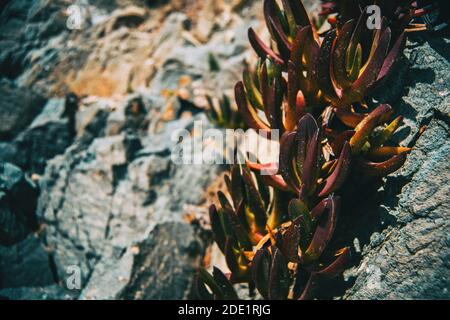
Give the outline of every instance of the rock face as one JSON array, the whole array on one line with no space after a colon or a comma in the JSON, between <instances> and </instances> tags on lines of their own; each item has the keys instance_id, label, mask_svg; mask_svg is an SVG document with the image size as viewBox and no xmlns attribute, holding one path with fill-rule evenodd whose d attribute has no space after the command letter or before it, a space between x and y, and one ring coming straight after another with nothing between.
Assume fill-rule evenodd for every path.
<instances>
[{"instance_id":1,"label":"rock face","mask_svg":"<svg viewBox=\"0 0 450 320\"><path fill-rule=\"evenodd\" d=\"M0 79L0 95L2 98L0 104L1 113L0 114L0 140L10 139L14 137L29 124L40 111L45 103L45 98L35 93L31 90L26 88L16 86L14 83L6 79Z\"/></svg>"},{"instance_id":2,"label":"rock face","mask_svg":"<svg viewBox=\"0 0 450 320\"><path fill-rule=\"evenodd\" d=\"M405 115L405 124L399 133L398 139L405 145L413 146L413 150L403 168L388 177L383 193L381 210L388 214L392 222L381 231L372 234L369 244L363 248L361 264L348 272L346 276L355 280L354 284L345 294L346 299L450 299L450 276L449 261L450 257L449 240L450 229L449 220L450 207L448 201L449 187L447 182L450 177L448 160L450 153L449 131L450 91L448 85L450 81L449 67L450 41L441 39L427 39L427 42L410 44L405 52L410 64L401 77L406 88L406 93L400 92L400 99L392 104L398 108L398 113ZM426 125L426 130L420 135L419 130Z\"/></svg>"},{"instance_id":3,"label":"rock face","mask_svg":"<svg viewBox=\"0 0 450 320\"><path fill-rule=\"evenodd\" d=\"M111 136L98 136L90 140L81 138L62 155L56 157L49 162L46 172L41 181L41 193L38 212L47 226L46 231L47 244L51 247L60 281L64 280L68 267L75 265L81 269L83 287L87 286L81 295L85 298L114 298L135 296L135 298L186 298L189 293L194 264L199 262L205 248L196 229L182 220L186 205L198 205L204 200L204 190L216 175L217 167L208 165L198 165L195 169L182 165L174 165L170 159L171 151L177 141L171 138L172 128L189 128L197 120L208 122L203 114L185 119L175 120L166 124L160 132L139 138L139 133L130 129ZM122 117L126 123L127 106L138 98L130 96L130 101L122 106ZM148 107L149 103L142 97L138 100ZM136 293L133 289L141 288L142 293ZM104 125L110 124L112 120L105 120ZM124 267L116 268L105 267L111 265ZM117 114L110 114L117 120Z\"/></svg>"},{"instance_id":4,"label":"rock face","mask_svg":"<svg viewBox=\"0 0 450 320\"><path fill-rule=\"evenodd\" d=\"M15 288L23 286L42 286L54 283L54 279L50 264L50 258L43 245L42 238L31 233L38 229L38 220L36 216L36 208L38 193L36 186L28 180L22 171L17 167L8 163L0 163L0 289L7 288Z\"/></svg>"},{"instance_id":5,"label":"rock face","mask_svg":"<svg viewBox=\"0 0 450 320\"><path fill-rule=\"evenodd\" d=\"M0 163L0 245L11 245L22 240L32 231L36 230L38 226L35 214L38 193L36 187L27 179L22 171L17 167L11 164L5 163Z\"/></svg>"}]
</instances>

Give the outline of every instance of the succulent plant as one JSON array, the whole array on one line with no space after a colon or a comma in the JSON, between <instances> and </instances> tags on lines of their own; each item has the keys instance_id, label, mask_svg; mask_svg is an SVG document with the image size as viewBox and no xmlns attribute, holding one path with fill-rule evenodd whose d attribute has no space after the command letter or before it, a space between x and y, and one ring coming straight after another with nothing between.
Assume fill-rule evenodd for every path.
<instances>
[{"instance_id":1,"label":"succulent plant","mask_svg":"<svg viewBox=\"0 0 450 320\"><path fill-rule=\"evenodd\" d=\"M399 30L416 31L422 31L427 29L425 24L414 23L412 21L438 9L440 1L428 0L322 0L320 15L326 17L331 25L335 26L340 23L348 21L357 18L364 9L371 5L378 5L383 15L389 19L391 27Z\"/></svg>"},{"instance_id":2,"label":"succulent plant","mask_svg":"<svg viewBox=\"0 0 450 320\"><path fill-rule=\"evenodd\" d=\"M264 0L264 14L272 39L268 46L250 28L249 41L259 57L255 70L244 70L243 79L235 85L235 99L243 120L248 127L270 135L273 129L281 131L279 163L264 163L247 161L245 165L233 165L229 175L224 176L229 195L218 191L219 206L210 206L210 218L214 239L225 256L230 273L225 275L215 267L212 276L202 269L197 280L197 291L200 298L233 299L237 297L232 284L245 282L252 288L256 288L264 299L309 299L315 297L315 289L326 279L338 276L346 267L351 257L351 249L347 247L336 250L329 247L340 214L341 192L351 175L362 177L383 177L399 169L405 161L410 148L395 146L390 140L402 122L402 116L393 119L394 109L385 103L371 109L365 103L374 87L382 84L382 80L388 77L402 52L406 41L405 32L392 31L389 19L384 16L380 30L368 30L365 23L366 13L359 11L356 18L343 16L331 31L319 36L299 0L283 0L281 8L276 0ZM266 174L268 168L273 174Z\"/></svg>"}]
</instances>

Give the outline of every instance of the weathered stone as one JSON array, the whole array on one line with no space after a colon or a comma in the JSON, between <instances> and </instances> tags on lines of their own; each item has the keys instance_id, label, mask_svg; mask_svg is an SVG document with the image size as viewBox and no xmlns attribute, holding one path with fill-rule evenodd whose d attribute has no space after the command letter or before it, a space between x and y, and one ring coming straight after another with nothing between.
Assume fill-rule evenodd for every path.
<instances>
[{"instance_id":1,"label":"weathered stone","mask_svg":"<svg viewBox=\"0 0 450 320\"><path fill-rule=\"evenodd\" d=\"M195 271L203 255L204 245L192 227L184 223L178 222L168 222L157 225L150 233L146 239L135 244L119 259L103 259L96 268L89 283L82 293L80 299L184 299L192 297L192 284Z\"/></svg>"},{"instance_id":2,"label":"weathered stone","mask_svg":"<svg viewBox=\"0 0 450 320\"><path fill-rule=\"evenodd\" d=\"M0 298L8 299L13 300L71 300L74 298L72 292L65 290L60 287L56 285L52 285L48 286L29 288L31 287L11 288L0 290Z\"/></svg>"},{"instance_id":3,"label":"weathered stone","mask_svg":"<svg viewBox=\"0 0 450 320\"><path fill-rule=\"evenodd\" d=\"M0 96L2 97L0 103L0 139L10 139L14 137L30 123L33 119L41 110L45 103L45 99L42 97L34 93L29 89L17 86L7 79L0 79Z\"/></svg>"},{"instance_id":4,"label":"weathered stone","mask_svg":"<svg viewBox=\"0 0 450 320\"><path fill-rule=\"evenodd\" d=\"M37 229L38 225L35 213L37 200L38 192L34 184L27 179L22 171L17 167L8 163L0 163L0 245L11 245L22 240L32 231Z\"/></svg>"},{"instance_id":5,"label":"weathered stone","mask_svg":"<svg viewBox=\"0 0 450 320\"><path fill-rule=\"evenodd\" d=\"M448 196L450 189L447 182L450 178L448 158L450 154L449 131L450 91L448 87L450 80L449 70L450 42L444 39L428 39L428 41L408 47L405 51L411 66L404 72L402 82L407 87L406 94L393 104L405 118L405 124L397 138L405 145L413 146L413 150L403 168L388 177L385 185L380 209L388 214L390 222L376 236L370 238L370 242L364 248L359 266L346 272L346 277L353 280L354 284L344 296L348 299L449 299L450 278L449 263L450 253L448 237L450 233ZM418 133L425 124L427 128L419 138Z\"/></svg>"},{"instance_id":6,"label":"weathered stone","mask_svg":"<svg viewBox=\"0 0 450 320\"><path fill-rule=\"evenodd\" d=\"M32 234L25 239L10 247L0 246L0 288L14 288L25 287L44 286L54 284L56 280L52 271L51 266L50 257L42 243L42 239Z\"/></svg>"}]
</instances>

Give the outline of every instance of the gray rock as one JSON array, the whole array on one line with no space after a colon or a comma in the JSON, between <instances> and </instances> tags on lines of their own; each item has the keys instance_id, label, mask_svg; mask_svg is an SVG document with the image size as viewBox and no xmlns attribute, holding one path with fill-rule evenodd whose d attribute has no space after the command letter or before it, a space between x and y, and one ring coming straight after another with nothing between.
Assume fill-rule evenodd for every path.
<instances>
[{"instance_id":1,"label":"gray rock","mask_svg":"<svg viewBox=\"0 0 450 320\"><path fill-rule=\"evenodd\" d=\"M46 161L63 152L72 142L72 138L68 126L68 118L64 116L64 111L65 99L51 99L46 105L43 110L27 129L18 136L14 141L17 150L16 157L16 163L20 165L23 169L36 173L42 174L46 165Z\"/></svg>"},{"instance_id":2,"label":"gray rock","mask_svg":"<svg viewBox=\"0 0 450 320\"><path fill-rule=\"evenodd\" d=\"M196 119L208 123L205 115L199 115L195 118L169 121L157 132L148 134L140 140L138 136L140 128L133 123L124 126L120 134L95 138L88 140L80 138L61 155L50 161L40 183L41 191L38 212L46 224L46 241L51 248L59 278L64 281L66 267L74 265L79 266L82 274L83 298L129 298L135 293L134 289L141 285L154 288L143 293L144 298L168 297L176 291L179 298L187 297L192 278L191 260L199 259L203 244L193 238L196 233L193 227L184 223L182 218L187 204L199 204L204 196L204 190L216 175L218 167L209 165L198 165L194 168L172 164L170 156L176 141L172 141L171 134L174 129L189 128ZM159 275L175 291L170 291L154 276L149 281L140 272L139 263L146 264L146 256L151 256L151 269L168 271ZM174 236L173 243L160 242L164 237L157 233L185 236L185 241ZM136 262L137 257L129 254L136 245L144 254L142 262ZM170 251L181 252L177 262L167 265ZM198 252L190 256L185 246L192 242ZM129 108L121 108L125 116L117 118L126 119ZM112 121L106 120L102 126L110 125ZM159 149L151 147L160 144ZM150 122L159 120L150 118Z\"/></svg>"},{"instance_id":3,"label":"gray rock","mask_svg":"<svg viewBox=\"0 0 450 320\"><path fill-rule=\"evenodd\" d=\"M0 139L4 140L13 138L22 130L26 128L37 114L42 110L46 100L29 89L21 87L17 87L13 82L6 79L0 79L0 95L2 98L0 102Z\"/></svg>"},{"instance_id":4,"label":"gray rock","mask_svg":"<svg viewBox=\"0 0 450 320\"><path fill-rule=\"evenodd\" d=\"M55 278L51 268L51 258L42 243L42 239L32 234L24 240L12 246L6 247L0 245L0 288L12 288L29 287L46 286L55 283Z\"/></svg>"},{"instance_id":5,"label":"gray rock","mask_svg":"<svg viewBox=\"0 0 450 320\"><path fill-rule=\"evenodd\" d=\"M70 117L65 113L66 103L66 99L50 99L41 112L36 117L29 126L15 137L12 141L0 143L0 160L13 163L26 171L39 174L42 174L46 165L46 161L61 153L72 143L74 136L73 132L74 128L70 128Z\"/></svg>"},{"instance_id":6,"label":"gray rock","mask_svg":"<svg viewBox=\"0 0 450 320\"><path fill-rule=\"evenodd\" d=\"M0 245L11 245L24 239L29 233L38 228L37 220L35 214L38 192L33 183L28 180L20 169L12 164L0 162Z\"/></svg>"},{"instance_id":7,"label":"gray rock","mask_svg":"<svg viewBox=\"0 0 450 320\"><path fill-rule=\"evenodd\" d=\"M450 277L449 260L450 254L448 236L450 232L448 195L450 191L447 181L450 179L448 158L450 154L449 129L450 91L448 87L450 80L449 69L450 41L443 39L430 39L422 44L410 44L405 53L412 66L405 72L403 80L407 87L406 94L394 105L399 108L397 113L405 115L405 124L397 138L405 145L415 146L404 167L387 178L382 205L394 221L375 237L371 237L370 245L365 246L359 266L346 272L346 277L354 279L354 284L346 293L344 297L348 299L449 299ZM427 125L425 132L419 137L418 132L423 125Z\"/></svg>"},{"instance_id":8,"label":"gray rock","mask_svg":"<svg viewBox=\"0 0 450 320\"><path fill-rule=\"evenodd\" d=\"M176 222L168 222L157 225L150 233L147 238L133 246L121 257L117 260L109 260L99 263L94 272L90 281L80 296L81 299L131 299L135 300L150 299L183 299L192 298L192 292L193 276L204 253L204 244L190 224Z\"/></svg>"},{"instance_id":9,"label":"gray rock","mask_svg":"<svg viewBox=\"0 0 450 320\"><path fill-rule=\"evenodd\" d=\"M73 298L72 294L69 292L56 285L49 285L51 286L37 287L33 287L11 288L0 290L0 297L11 300L72 300Z\"/></svg>"}]
</instances>

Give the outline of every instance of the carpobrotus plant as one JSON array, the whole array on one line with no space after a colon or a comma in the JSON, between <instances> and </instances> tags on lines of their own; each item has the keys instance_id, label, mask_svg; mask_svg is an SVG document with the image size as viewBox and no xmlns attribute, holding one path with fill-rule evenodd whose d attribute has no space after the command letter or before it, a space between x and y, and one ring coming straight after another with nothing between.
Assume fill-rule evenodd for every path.
<instances>
[{"instance_id":1,"label":"carpobrotus plant","mask_svg":"<svg viewBox=\"0 0 450 320\"><path fill-rule=\"evenodd\" d=\"M256 288L262 297L269 299L309 299L315 297L315 290L322 281L340 275L350 260L351 252L349 247L332 249L328 246L333 235L340 213L341 190L350 175L383 177L399 169L405 163L408 148L393 145L390 140L402 121L401 117L393 118L393 108L385 104L369 108L365 100L373 89L380 85L389 74L401 54L406 41L403 29L395 27L391 17L384 17L379 29L369 30L366 25L367 13L362 9L357 18L335 24L334 28L319 37L300 0L282 0L282 7L274 0L265 0L264 5L265 19L272 38L270 44L264 43L253 30L249 30L250 43L260 59L254 71L245 71L243 78L235 87L235 98L240 113L247 126L268 136L275 129L281 133L279 163L248 162L241 165L235 164L225 177L228 193L218 192L219 206L211 205L210 218L214 239L225 256L230 273L225 274L215 267L212 276L204 270L199 271L197 290L199 297L205 299L236 299L237 295L232 285L236 283L248 283L250 288Z\"/></svg>"}]
</instances>

